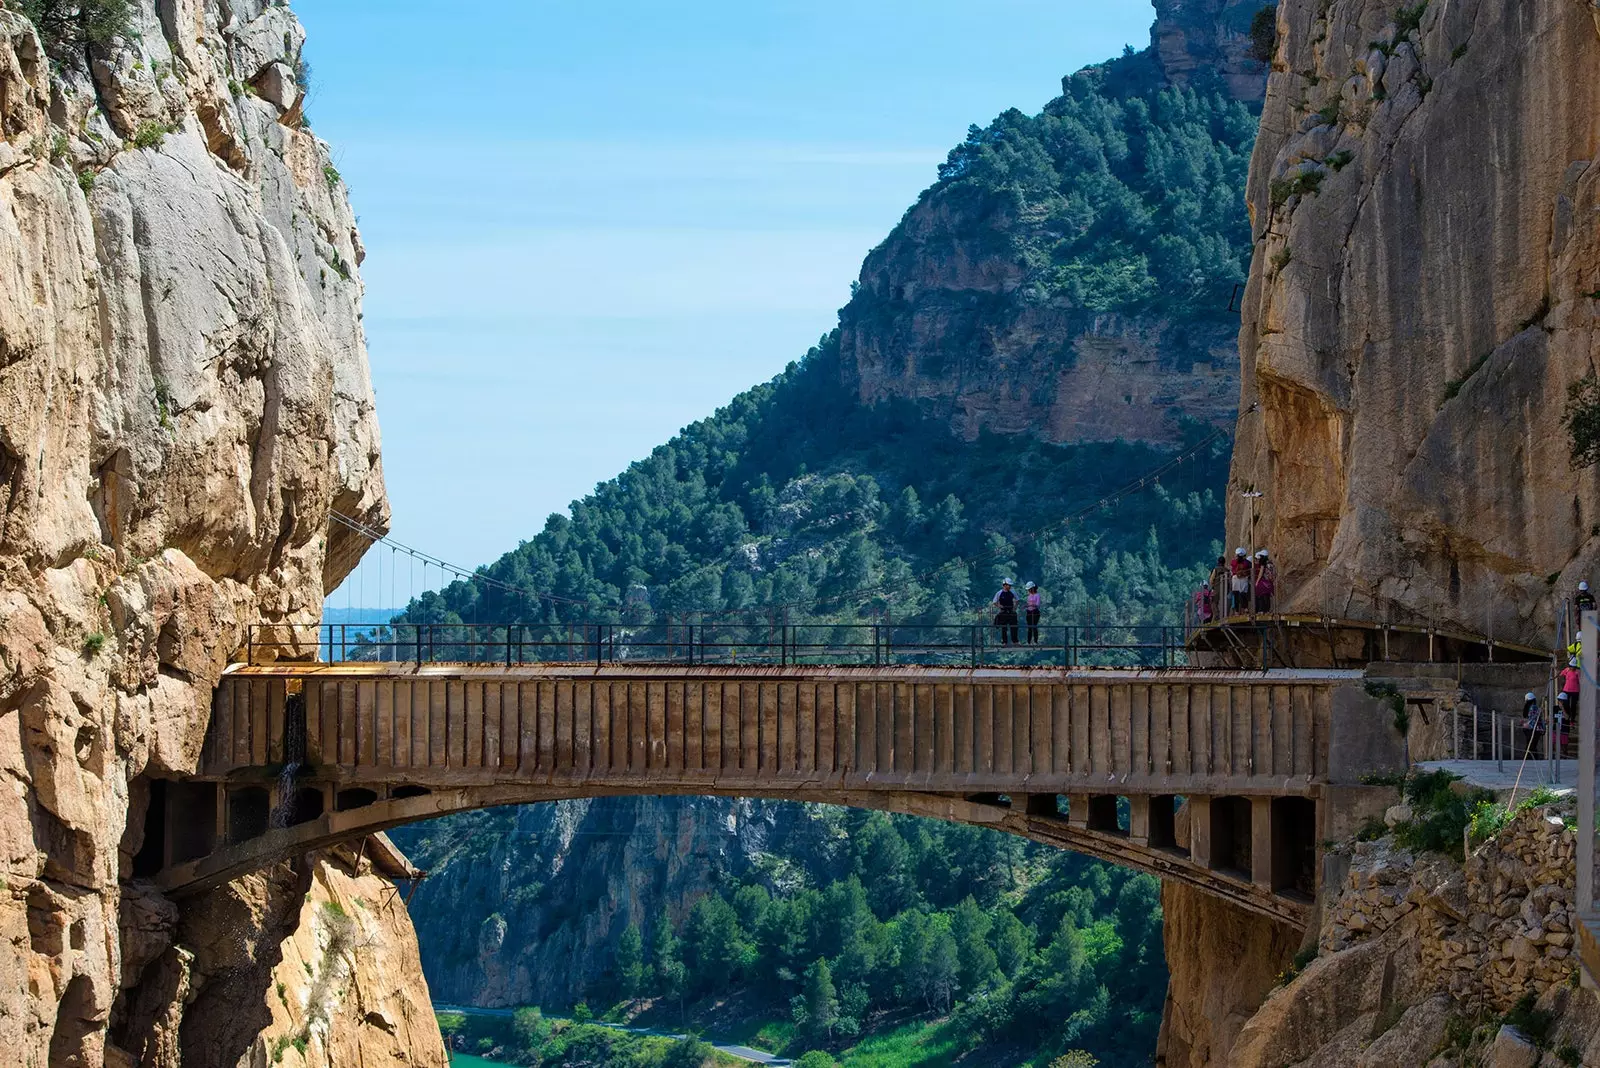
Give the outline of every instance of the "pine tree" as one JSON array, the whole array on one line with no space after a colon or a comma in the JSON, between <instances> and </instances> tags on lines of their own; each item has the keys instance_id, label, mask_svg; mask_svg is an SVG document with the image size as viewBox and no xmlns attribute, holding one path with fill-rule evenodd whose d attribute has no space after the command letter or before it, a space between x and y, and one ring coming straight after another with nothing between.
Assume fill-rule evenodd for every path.
<instances>
[{"instance_id":1,"label":"pine tree","mask_svg":"<svg viewBox=\"0 0 1600 1068\"><path fill-rule=\"evenodd\" d=\"M797 1023L803 1026L814 1036L820 1036L830 1040L839 1021L840 1006L830 969L825 958L820 958L806 971L804 994L794 999L793 1012Z\"/></svg>"},{"instance_id":2,"label":"pine tree","mask_svg":"<svg viewBox=\"0 0 1600 1068\"><path fill-rule=\"evenodd\" d=\"M623 996L629 999L638 998L643 991L645 972L642 938L637 925L630 923L619 937L616 949L614 966Z\"/></svg>"}]
</instances>

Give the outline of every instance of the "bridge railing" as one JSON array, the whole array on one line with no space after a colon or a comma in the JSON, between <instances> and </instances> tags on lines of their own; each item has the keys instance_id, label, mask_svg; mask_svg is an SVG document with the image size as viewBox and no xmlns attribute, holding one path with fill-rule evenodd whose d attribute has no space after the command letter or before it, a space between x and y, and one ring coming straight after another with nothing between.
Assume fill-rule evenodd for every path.
<instances>
[{"instance_id":1,"label":"bridge railing","mask_svg":"<svg viewBox=\"0 0 1600 1068\"><path fill-rule=\"evenodd\" d=\"M538 663L633 663L868 666L1088 666L1166 668L1186 665L1186 627L1159 625L1064 624L1016 627L1016 637L991 624L773 623L706 622L702 623L446 624L258 624L249 628L244 661L253 664L317 660L330 663L467 663L516 665Z\"/></svg>"}]
</instances>

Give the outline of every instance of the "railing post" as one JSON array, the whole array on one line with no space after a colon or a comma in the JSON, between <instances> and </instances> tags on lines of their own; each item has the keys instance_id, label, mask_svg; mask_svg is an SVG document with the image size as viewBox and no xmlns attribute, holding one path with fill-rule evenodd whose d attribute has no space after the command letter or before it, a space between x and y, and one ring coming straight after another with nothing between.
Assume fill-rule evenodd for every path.
<instances>
[{"instance_id":1,"label":"railing post","mask_svg":"<svg viewBox=\"0 0 1600 1068\"><path fill-rule=\"evenodd\" d=\"M1596 613L1586 612L1580 617L1580 669L1582 680L1578 721L1579 739L1579 764L1577 782L1577 811L1578 825L1576 861L1577 867L1576 912L1579 917L1589 916L1595 908L1594 870L1596 841L1596 717L1597 711L1595 657L1600 638L1597 634Z\"/></svg>"},{"instance_id":2,"label":"railing post","mask_svg":"<svg viewBox=\"0 0 1600 1068\"><path fill-rule=\"evenodd\" d=\"M873 624L872 628L873 646L873 663L875 667L881 666L882 662L881 653L881 645L880 624Z\"/></svg>"},{"instance_id":3,"label":"railing post","mask_svg":"<svg viewBox=\"0 0 1600 1068\"><path fill-rule=\"evenodd\" d=\"M255 629L254 623L247 625L247 650L246 665L253 665L254 661L253 656L253 641Z\"/></svg>"},{"instance_id":4,"label":"railing post","mask_svg":"<svg viewBox=\"0 0 1600 1068\"><path fill-rule=\"evenodd\" d=\"M505 638L505 668L510 669L512 662L512 626L508 625L506 629Z\"/></svg>"},{"instance_id":5,"label":"railing post","mask_svg":"<svg viewBox=\"0 0 1600 1068\"><path fill-rule=\"evenodd\" d=\"M780 662L781 666L788 666L788 624L780 624Z\"/></svg>"}]
</instances>

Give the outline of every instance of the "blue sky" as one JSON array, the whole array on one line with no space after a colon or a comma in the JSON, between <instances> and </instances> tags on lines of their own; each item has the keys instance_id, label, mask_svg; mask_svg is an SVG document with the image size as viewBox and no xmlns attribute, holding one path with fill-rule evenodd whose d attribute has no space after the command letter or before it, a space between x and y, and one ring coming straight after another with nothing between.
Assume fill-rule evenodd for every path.
<instances>
[{"instance_id":1,"label":"blue sky","mask_svg":"<svg viewBox=\"0 0 1600 1068\"><path fill-rule=\"evenodd\" d=\"M888 233L968 127L1013 106L1033 113L1058 92L1061 75L1147 42L1152 10L1144 0L785 0L680 4L489 0L467 4L296 0L314 73L308 113L349 185L365 243L366 322L396 537L457 563L483 564L541 529L544 519L746 387L770 377L832 327L864 254Z\"/></svg>"}]
</instances>

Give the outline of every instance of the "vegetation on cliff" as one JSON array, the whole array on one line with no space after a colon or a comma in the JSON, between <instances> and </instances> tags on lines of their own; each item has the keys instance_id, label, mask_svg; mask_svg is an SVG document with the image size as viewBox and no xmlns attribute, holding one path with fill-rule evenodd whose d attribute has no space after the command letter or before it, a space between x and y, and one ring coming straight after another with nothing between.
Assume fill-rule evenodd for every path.
<instances>
[{"instance_id":1,"label":"vegetation on cliff","mask_svg":"<svg viewBox=\"0 0 1600 1068\"><path fill-rule=\"evenodd\" d=\"M1240 204L1258 120L1245 106L1219 93L1158 86L1153 56L1136 52L1064 79L1064 93L1034 117L1012 108L985 127L973 126L939 169L939 181L923 198L938 197L963 217L978 220L976 231L1019 258L1029 273L1019 295L1030 301L1063 300L1092 312L1146 312L1226 320L1230 287L1245 280L1251 253L1251 233Z\"/></svg>"}]
</instances>

